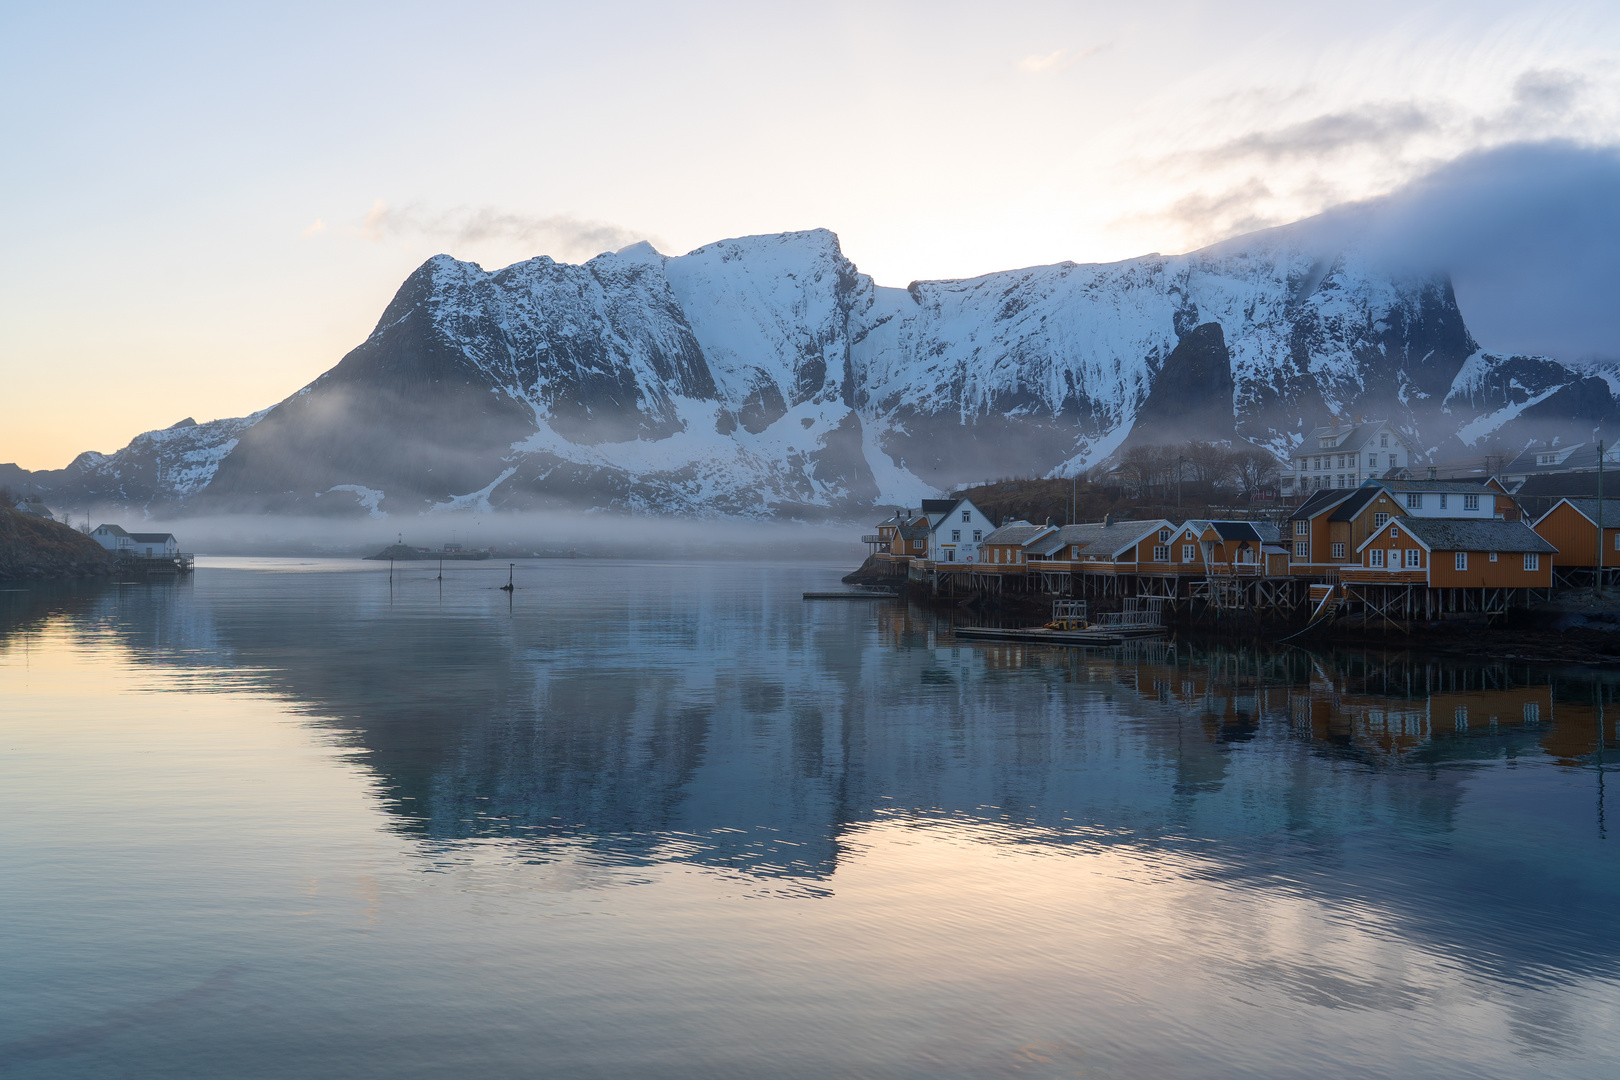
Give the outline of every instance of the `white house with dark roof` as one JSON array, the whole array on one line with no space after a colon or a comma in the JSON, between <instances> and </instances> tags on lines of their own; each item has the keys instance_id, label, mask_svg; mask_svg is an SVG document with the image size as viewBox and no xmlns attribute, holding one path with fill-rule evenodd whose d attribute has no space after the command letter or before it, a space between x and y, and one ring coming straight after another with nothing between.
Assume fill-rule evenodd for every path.
<instances>
[{"instance_id":1,"label":"white house with dark roof","mask_svg":"<svg viewBox=\"0 0 1620 1080\"><path fill-rule=\"evenodd\" d=\"M994 523L968 499L948 500L924 500L921 508L928 521L929 533L927 556L929 560L939 563L978 563L979 549L984 540L995 528Z\"/></svg>"},{"instance_id":2,"label":"white house with dark roof","mask_svg":"<svg viewBox=\"0 0 1620 1080\"><path fill-rule=\"evenodd\" d=\"M130 533L117 525L104 523L91 532L91 537L107 550L149 557L171 556L180 553L176 538L171 533Z\"/></svg>"},{"instance_id":3,"label":"white house with dark roof","mask_svg":"<svg viewBox=\"0 0 1620 1080\"><path fill-rule=\"evenodd\" d=\"M1368 479L1385 475L1389 470L1411 467L1415 457L1410 445L1392 424L1383 420L1362 421L1358 420L1314 428L1293 453L1294 470L1281 474L1282 492L1285 496L1305 495L1317 490L1355 488Z\"/></svg>"}]
</instances>

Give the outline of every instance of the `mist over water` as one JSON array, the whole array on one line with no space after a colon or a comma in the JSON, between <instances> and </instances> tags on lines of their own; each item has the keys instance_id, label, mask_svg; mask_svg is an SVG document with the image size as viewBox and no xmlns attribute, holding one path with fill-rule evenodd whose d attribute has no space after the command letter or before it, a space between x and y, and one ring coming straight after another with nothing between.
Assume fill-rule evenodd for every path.
<instances>
[{"instance_id":1,"label":"mist over water","mask_svg":"<svg viewBox=\"0 0 1620 1080\"><path fill-rule=\"evenodd\" d=\"M499 563L398 564L235 558L209 561L180 586L55 586L0 593L0 863L0 934L9 976L0 983L0 1066L13 1076L596 1076L1607 1076L1620 1049L1620 941L1609 931L1620 883L1606 801L1607 764L1620 750L1612 674L1362 653L1190 645L1102 654L956 641L948 619L889 601L807 604L800 592L834 587L843 563L553 559L519 562L513 594Z\"/></svg>"},{"instance_id":2,"label":"mist over water","mask_svg":"<svg viewBox=\"0 0 1620 1080\"><path fill-rule=\"evenodd\" d=\"M523 513L504 511L485 514L465 513L415 516L327 517L289 515L225 515L151 519L127 526L140 531L173 532L183 550L205 555L252 556L368 556L396 543L437 551L452 543L470 551L492 548L518 555L630 558L737 559L801 559L842 560L852 571L865 558L866 550L857 538L871 526L852 522L759 521L719 517L710 518L638 516L614 512L588 513L563 512ZM127 521L129 515L117 510L89 511L92 521Z\"/></svg>"}]
</instances>

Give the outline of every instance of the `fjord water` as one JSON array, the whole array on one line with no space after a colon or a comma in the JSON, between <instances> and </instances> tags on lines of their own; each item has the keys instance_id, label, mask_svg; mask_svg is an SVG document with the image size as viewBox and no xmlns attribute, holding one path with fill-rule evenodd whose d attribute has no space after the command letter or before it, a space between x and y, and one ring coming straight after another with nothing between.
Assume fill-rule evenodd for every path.
<instances>
[{"instance_id":1,"label":"fjord water","mask_svg":"<svg viewBox=\"0 0 1620 1080\"><path fill-rule=\"evenodd\" d=\"M0 1070L21 1077L864 1077L1611 1076L1620 1054L1620 862L1604 816L1604 754L1618 758L1611 674L1528 668L1505 656L1447 663L1412 654L1181 645L1116 655L954 641L947 618L889 601L803 603L802 590L838 588L836 566L542 561L520 564L510 597L503 563L387 568L343 561L206 561L192 581L165 585L13 588L0 603Z\"/></svg>"}]
</instances>

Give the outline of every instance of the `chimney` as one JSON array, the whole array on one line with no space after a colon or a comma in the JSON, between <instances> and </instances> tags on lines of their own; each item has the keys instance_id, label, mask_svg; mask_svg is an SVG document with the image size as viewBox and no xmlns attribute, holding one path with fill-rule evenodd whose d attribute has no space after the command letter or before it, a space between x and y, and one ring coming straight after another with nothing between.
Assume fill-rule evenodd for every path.
<instances>
[{"instance_id":1,"label":"chimney","mask_svg":"<svg viewBox=\"0 0 1620 1080\"><path fill-rule=\"evenodd\" d=\"M1046 527L1053 527L1054 525L1053 519L1049 516L1046 520Z\"/></svg>"},{"instance_id":2,"label":"chimney","mask_svg":"<svg viewBox=\"0 0 1620 1080\"><path fill-rule=\"evenodd\" d=\"M1112 516L1110 513L1104 515L1103 524L1104 528L1111 526L1112 522Z\"/></svg>"},{"instance_id":3,"label":"chimney","mask_svg":"<svg viewBox=\"0 0 1620 1080\"><path fill-rule=\"evenodd\" d=\"M1359 425L1364 423L1364 418L1363 414L1356 414L1354 417L1354 423Z\"/></svg>"},{"instance_id":4,"label":"chimney","mask_svg":"<svg viewBox=\"0 0 1620 1080\"><path fill-rule=\"evenodd\" d=\"M1430 466L1427 471L1429 480L1434 480L1438 479L1438 469L1434 466Z\"/></svg>"}]
</instances>

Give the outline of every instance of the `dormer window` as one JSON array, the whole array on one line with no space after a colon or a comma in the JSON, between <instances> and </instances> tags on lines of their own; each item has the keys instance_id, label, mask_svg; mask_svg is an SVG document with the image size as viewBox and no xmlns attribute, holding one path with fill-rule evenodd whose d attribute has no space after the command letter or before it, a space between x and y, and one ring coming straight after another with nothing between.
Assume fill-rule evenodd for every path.
<instances>
[{"instance_id":1,"label":"dormer window","mask_svg":"<svg viewBox=\"0 0 1620 1080\"><path fill-rule=\"evenodd\" d=\"M1537 455L1537 465L1543 465L1556 464L1558 455L1555 453L1542 453Z\"/></svg>"},{"instance_id":2,"label":"dormer window","mask_svg":"<svg viewBox=\"0 0 1620 1080\"><path fill-rule=\"evenodd\" d=\"M1331 438L1324 437L1319 439L1319 448L1328 448L1335 445L1334 440Z\"/></svg>"}]
</instances>

